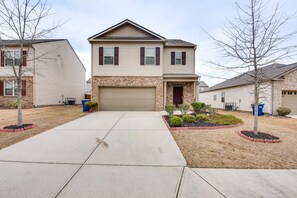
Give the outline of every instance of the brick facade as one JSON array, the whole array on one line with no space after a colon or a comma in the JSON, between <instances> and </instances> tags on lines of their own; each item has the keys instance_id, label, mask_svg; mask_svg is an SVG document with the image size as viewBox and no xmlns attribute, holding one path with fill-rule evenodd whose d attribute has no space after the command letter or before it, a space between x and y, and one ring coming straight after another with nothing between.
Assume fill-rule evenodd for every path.
<instances>
[{"instance_id":1,"label":"brick facade","mask_svg":"<svg viewBox=\"0 0 297 198\"><path fill-rule=\"evenodd\" d=\"M273 110L273 114L277 114L276 110L277 108L282 106L282 91L291 91L289 90L296 91L297 89L297 70L294 71L289 73L284 76L286 78L283 80L277 81L273 81L273 105L272 103Z\"/></svg>"},{"instance_id":2,"label":"brick facade","mask_svg":"<svg viewBox=\"0 0 297 198\"><path fill-rule=\"evenodd\" d=\"M141 77L133 76L126 76L122 77L118 76L103 76L101 77L97 76L93 76L92 79L92 99L98 101L99 96L98 93L100 87L156 87L156 111L160 111L163 110L163 81L162 77L153 77L139 76Z\"/></svg>"},{"instance_id":3,"label":"brick facade","mask_svg":"<svg viewBox=\"0 0 297 198\"><path fill-rule=\"evenodd\" d=\"M23 100L22 105L23 103L23 108L32 108L33 106L33 77L23 77L23 80L26 80L26 96L23 96L22 98ZM17 102L17 96L0 96L0 108L16 108ZM15 79L14 77L6 77L2 76L1 78L0 76L0 81L12 80L16 80Z\"/></svg>"},{"instance_id":4,"label":"brick facade","mask_svg":"<svg viewBox=\"0 0 297 198\"><path fill-rule=\"evenodd\" d=\"M169 104L173 104L173 87L176 86L182 86L183 88L183 103L186 104L191 104L195 99L195 82L167 82L167 86L166 103Z\"/></svg>"}]
</instances>

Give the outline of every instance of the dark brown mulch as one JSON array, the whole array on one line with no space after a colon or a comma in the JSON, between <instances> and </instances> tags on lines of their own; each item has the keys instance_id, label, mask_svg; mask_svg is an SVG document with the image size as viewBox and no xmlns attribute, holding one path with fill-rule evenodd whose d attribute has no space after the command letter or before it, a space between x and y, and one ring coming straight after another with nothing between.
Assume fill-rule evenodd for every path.
<instances>
[{"instance_id":1,"label":"dark brown mulch","mask_svg":"<svg viewBox=\"0 0 297 198\"><path fill-rule=\"evenodd\" d=\"M251 141L262 142L272 143L276 143L280 142L280 138L273 135L266 133L260 132L259 131L257 135L252 131L246 130L242 130L244 131L240 131L239 134L242 137Z\"/></svg>"},{"instance_id":2,"label":"dark brown mulch","mask_svg":"<svg viewBox=\"0 0 297 198\"><path fill-rule=\"evenodd\" d=\"M1 129L0 128L0 132L18 132L28 130L33 128L36 126L33 124L23 124L22 126L12 125L6 126Z\"/></svg>"},{"instance_id":3,"label":"dark brown mulch","mask_svg":"<svg viewBox=\"0 0 297 198\"><path fill-rule=\"evenodd\" d=\"M17 129L21 129L34 125L32 124L23 124L22 126L12 125L6 126L2 128L5 129L9 129L13 130Z\"/></svg>"},{"instance_id":4,"label":"dark brown mulch","mask_svg":"<svg viewBox=\"0 0 297 198\"><path fill-rule=\"evenodd\" d=\"M181 127L202 127L217 126L225 126L221 124L214 124L206 122L201 121L197 121L192 123L185 122L183 126ZM174 127L170 125L169 116L164 116L164 117L166 121L170 127Z\"/></svg>"}]
</instances>

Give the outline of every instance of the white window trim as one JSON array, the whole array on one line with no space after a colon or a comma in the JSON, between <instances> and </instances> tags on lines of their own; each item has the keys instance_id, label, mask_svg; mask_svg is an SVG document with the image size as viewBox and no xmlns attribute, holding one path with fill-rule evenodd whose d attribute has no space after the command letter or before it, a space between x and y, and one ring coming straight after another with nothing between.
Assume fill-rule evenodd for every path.
<instances>
[{"instance_id":1,"label":"white window trim","mask_svg":"<svg viewBox=\"0 0 297 198\"><path fill-rule=\"evenodd\" d=\"M181 65L182 65L182 52L180 51L175 51L175 65ZM180 63L178 64L177 61L177 53L180 53L181 55L180 59Z\"/></svg>"},{"instance_id":2,"label":"white window trim","mask_svg":"<svg viewBox=\"0 0 297 198\"><path fill-rule=\"evenodd\" d=\"M214 95L213 98L214 101L217 101L217 95Z\"/></svg>"},{"instance_id":3,"label":"white window trim","mask_svg":"<svg viewBox=\"0 0 297 198\"><path fill-rule=\"evenodd\" d=\"M226 99L226 97L225 99L226 95L225 92L221 92L221 103L225 103ZM224 101L222 101L223 99L224 97Z\"/></svg>"},{"instance_id":4,"label":"white window trim","mask_svg":"<svg viewBox=\"0 0 297 198\"><path fill-rule=\"evenodd\" d=\"M144 55L144 59L145 65L149 65L147 66L152 65L156 65L156 47L146 47L145 50ZM154 55L152 56L147 56L146 54L146 50L149 49L154 49ZM154 57L154 63L152 64L147 64L146 62L146 58L149 57Z\"/></svg>"},{"instance_id":5,"label":"white window trim","mask_svg":"<svg viewBox=\"0 0 297 198\"><path fill-rule=\"evenodd\" d=\"M21 54L21 50L7 50L3 53L10 52L12 55L12 59L13 65L8 65L6 64L6 60L7 58L5 54L4 59L4 66L10 67L14 66L18 66L20 65L16 65L15 62L15 52L19 52L20 54L20 58L19 59L21 62L22 55Z\"/></svg>"},{"instance_id":6,"label":"white window trim","mask_svg":"<svg viewBox=\"0 0 297 198\"><path fill-rule=\"evenodd\" d=\"M109 47L103 47L103 65L114 65L115 61L115 56L114 51L115 47L111 46L107 46ZM111 57L109 56L105 56L105 49L108 48L112 48L113 52L112 58L113 56L113 62L110 64L106 64L105 61L105 57Z\"/></svg>"},{"instance_id":7,"label":"white window trim","mask_svg":"<svg viewBox=\"0 0 297 198\"><path fill-rule=\"evenodd\" d=\"M9 80L5 80L4 83L3 90L4 88L3 93L4 91L4 96L7 96L14 97L18 95L15 93L15 88L16 90L15 86L16 80ZM13 83L12 91L12 95L6 95L5 88L6 90L6 84L8 81L11 82L12 81Z\"/></svg>"}]
</instances>

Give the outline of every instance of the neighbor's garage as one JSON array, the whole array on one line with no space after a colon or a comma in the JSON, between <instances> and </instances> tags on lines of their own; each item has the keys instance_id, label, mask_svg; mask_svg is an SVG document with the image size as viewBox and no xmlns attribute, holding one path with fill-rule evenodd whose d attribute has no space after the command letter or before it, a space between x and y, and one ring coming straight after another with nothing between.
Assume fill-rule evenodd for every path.
<instances>
[{"instance_id":1,"label":"neighbor's garage","mask_svg":"<svg viewBox=\"0 0 297 198\"><path fill-rule=\"evenodd\" d=\"M118 88L110 87L99 87L99 109L103 111L155 111L156 107L156 88L152 87L116 87Z\"/></svg>"},{"instance_id":2,"label":"neighbor's garage","mask_svg":"<svg viewBox=\"0 0 297 198\"><path fill-rule=\"evenodd\" d=\"M290 108L291 110L291 114L297 114L297 90L295 91L283 91L282 94L282 106L285 107Z\"/></svg>"}]
</instances>

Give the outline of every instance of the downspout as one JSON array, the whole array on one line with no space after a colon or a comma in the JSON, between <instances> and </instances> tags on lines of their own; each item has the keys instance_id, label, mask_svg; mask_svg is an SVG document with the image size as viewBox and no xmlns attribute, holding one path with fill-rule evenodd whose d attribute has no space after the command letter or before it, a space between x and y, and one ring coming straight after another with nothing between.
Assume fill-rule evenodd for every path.
<instances>
[{"instance_id":1,"label":"downspout","mask_svg":"<svg viewBox=\"0 0 297 198\"><path fill-rule=\"evenodd\" d=\"M271 103L270 114L273 115L273 114L274 110L273 112L274 108L273 110L274 106L274 83L271 79L270 84L271 82Z\"/></svg>"}]
</instances>

